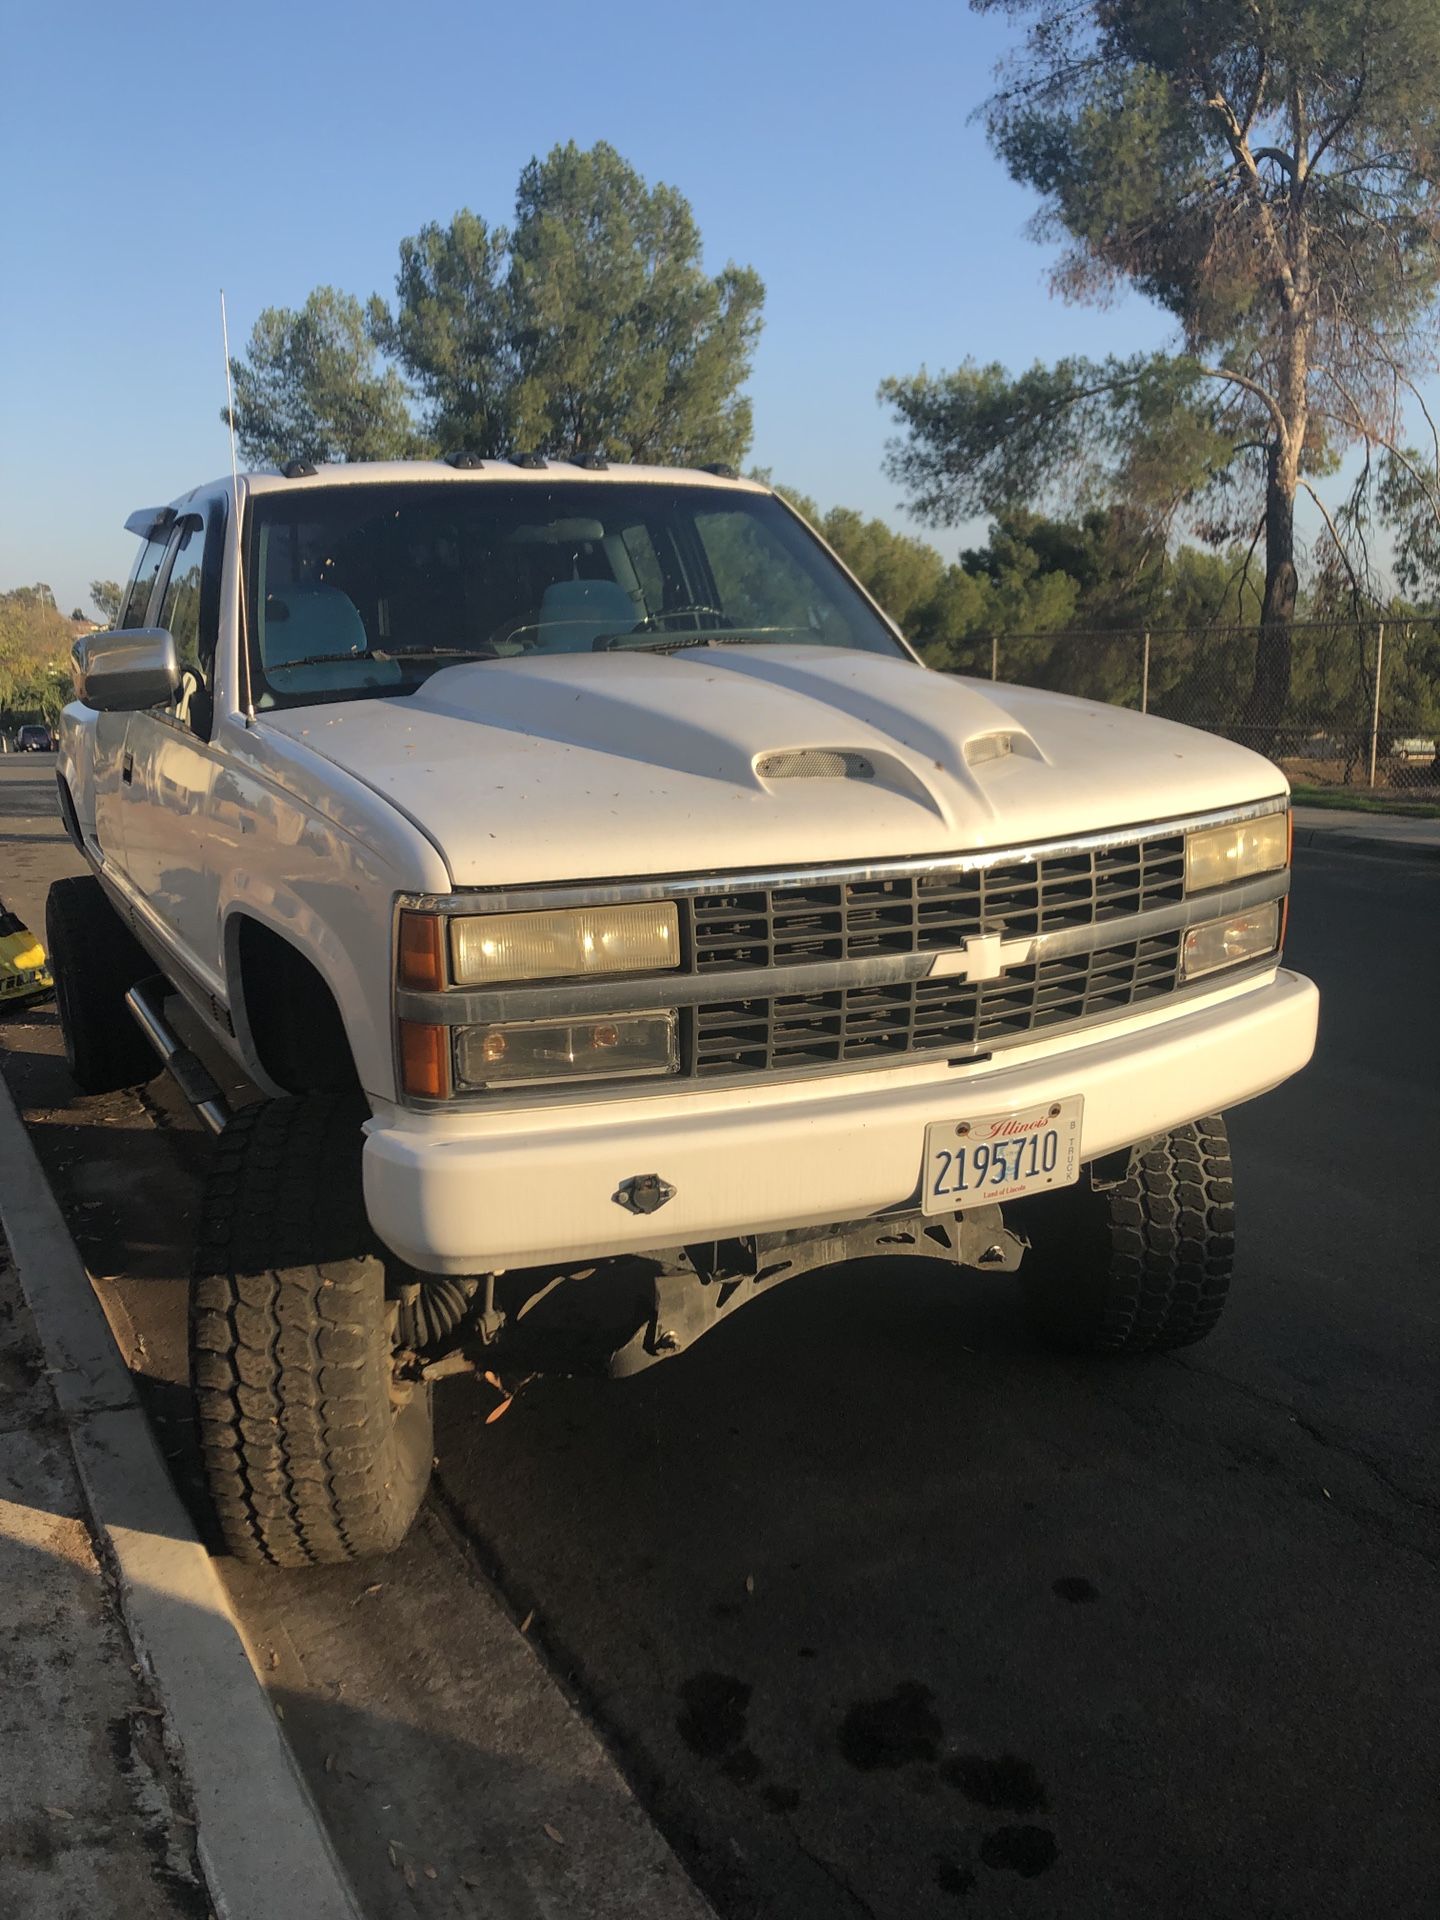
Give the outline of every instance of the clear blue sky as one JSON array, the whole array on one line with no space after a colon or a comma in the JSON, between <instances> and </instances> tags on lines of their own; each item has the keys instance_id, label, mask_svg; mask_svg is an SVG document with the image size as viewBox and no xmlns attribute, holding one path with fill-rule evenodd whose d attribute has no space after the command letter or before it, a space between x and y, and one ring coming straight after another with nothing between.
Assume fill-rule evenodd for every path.
<instances>
[{"instance_id":1,"label":"clear blue sky","mask_svg":"<svg viewBox=\"0 0 1440 1920\"><path fill-rule=\"evenodd\" d=\"M609 0L609 4L273 0L139 13L112 3L0 0L7 84L0 148L7 280L0 302L0 588L46 579L67 613L92 577L123 575L132 554L124 516L228 468L217 289L226 286L234 348L266 305L297 305L315 284L391 294L399 239L467 205L490 220L508 221L521 165L559 142L609 140L648 178L676 185L694 206L712 269L729 258L755 266L766 282L765 328L752 379L756 461L827 506L843 502L902 521L897 492L880 470L889 424L874 395L881 378L976 357L1010 363L1159 342L1165 326L1137 300L1101 312L1062 306L1046 292L1047 251L1024 237L1033 202L1009 181L971 118L1010 30L952 0L766 1Z\"/></svg>"}]
</instances>

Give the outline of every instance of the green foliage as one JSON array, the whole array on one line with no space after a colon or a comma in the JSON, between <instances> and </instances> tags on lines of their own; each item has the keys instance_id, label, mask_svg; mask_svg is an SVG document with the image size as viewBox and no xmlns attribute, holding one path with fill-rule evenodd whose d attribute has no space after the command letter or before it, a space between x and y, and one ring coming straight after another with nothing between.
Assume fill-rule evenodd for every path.
<instances>
[{"instance_id":1,"label":"green foliage","mask_svg":"<svg viewBox=\"0 0 1440 1920\"><path fill-rule=\"evenodd\" d=\"M1119 283L1133 284L1173 314L1191 353L1260 357L1262 375L1285 319L1312 327L1320 359L1355 360L1355 326L1383 321L1394 344L1429 305L1440 270L1435 189L1440 173L1440 12L1427 0L1216 0L1202 7L1183 0L971 0L977 12L1002 10L1028 19L1027 41L986 114L992 139L1013 176L1041 195L1040 232L1070 243L1056 277L1062 291L1089 295Z\"/></svg>"},{"instance_id":2,"label":"green foliage","mask_svg":"<svg viewBox=\"0 0 1440 1920\"><path fill-rule=\"evenodd\" d=\"M71 694L69 663L71 629L60 614L49 586L39 584L0 592L0 721L8 727L42 720L52 725Z\"/></svg>"},{"instance_id":3,"label":"green foliage","mask_svg":"<svg viewBox=\"0 0 1440 1920\"><path fill-rule=\"evenodd\" d=\"M885 380L880 391L907 430L908 438L892 444L887 469L908 491L913 512L935 525L1040 501L1062 487L1068 500L1168 500L1201 489L1229 453L1204 381L1192 361L1158 354L1095 363L1073 358L1011 376L996 362L984 366L968 361L951 373Z\"/></svg>"},{"instance_id":4,"label":"green foliage","mask_svg":"<svg viewBox=\"0 0 1440 1920\"><path fill-rule=\"evenodd\" d=\"M406 457L420 445L411 420L404 383L392 368L380 368L361 302L328 286L312 291L301 309L266 308L257 320L244 358L232 360L235 429L246 460L282 465L294 458L314 463Z\"/></svg>"},{"instance_id":5,"label":"green foliage","mask_svg":"<svg viewBox=\"0 0 1440 1920\"><path fill-rule=\"evenodd\" d=\"M1026 23L1026 37L986 115L993 143L1015 179L1038 193L1037 237L1063 243L1053 285L1064 297L1106 300L1118 287L1136 288L1174 318L1177 338L1169 354L1093 362L1065 360L1017 374L967 363L951 374L888 381L881 390L905 429L889 461L922 516L936 524L1019 505L1125 503L1167 529L1180 511L1218 549L1265 532L1264 638L1255 656L1252 721L1283 708L1291 675L1287 628L1298 603L1293 530L1296 492L1333 468L1347 444L1395 447L1406 397L1434 363L1434 304L1440 284L1440 8L1426 0L979 0L977 11L1005 11ZM1359 578L1364 553L1344 560Z\"/></svg>"},{"instance_id":6,"label":"green foliage","mask_svg":"<svg viewBox=\"0 0 1440 1920\"><path fill-rule=\"evenodd\" d=\"M652 187L603 141L587 151L570 143L529 164L520 177L513 229L492 228L469 210L402 242L395 308L373 299L369 310L372 335L402 367L424 400L427 429L437 444L491 455L536 448L561 457L594 450L617 460L699 464L740 461L752 436L750 403L741 393L759 331L764 288L753 270L729 265L712 278L702 270L700 234L688 202L671 186Z\"/></svg>"},{"instance_id":7,"label":"green foliage","mask_svg":"<svg viewBox=\"0 0 1440 1920\"><path fill-rule=\"evenodd\" d=\"M447 228L430 222L414 237L401 240L394 312L376 295L369 301L368 322L373 339L405 369L424 406L429 433L437 446L491 452L513 451L511 396L518 374L506 285L507 234L467 210L456 215Z\"/></svg>"},{"instance_id":8,"label":"green foliage","mask_svg":"<svg viewBox=\"0 0 1440 1920\"><path fill-rule=\"evenodd\" d=\"M1025 659L1048 675L1043 684L1067 685L1082 672L1063 663L1084 658L1084 688L1095 692L1095 647L1077 649L1074 633L1244 623L1258 614L1259 597L1242 552L1218 554L1156 538L1143 518L1114 509L1093 509L1077 520L1047 519L1023 509L1000 515L982 547L967 550L950 566L931 545L843 507L821 514L812 501L783 487L779 490L811 522L932 665L988 672L991 636L1035 642ZM1133 670L1133 641L1122 643L1126 674ZM1011 646L1006 659L1022 659Z\"/></svg>"},{"instance_id":9,"label":"green foliage","mask_svg":"<svg viewBox=\"0 0 1440 1920\"><path fill-rule=\"evenodd\" d=\"M1412 449L1391 451L1382 462L1378 499L1380 516L1394 538L1393 572L1402 591L1432 607L1440 597L1440 446L1433 460L1427 462L1424 456Z\"/></svg>"},{"instance_id":10,"label":"green foliage","mask_svg":"<svg viewBox=\"0 0 1440 1920\"><path fill-rule=\"evenodd\" d=\"M561 458L596 451L619 461L696 464L740 462L753 432L750 403L742 392L760 330L764 288L753 270L730 264L712 277L703 270L701 237L688 201L669 185L651 186L603 141L585 151L571 143L529 163L520 176L513 227L491 226L469 209L401 241L394 303L374 295L366 305L328 286L314 291L301 309L267 309L256 324L244 357L232 361L237 433L247 459L276 463L403 457L438 448L498 456L535 448Z\"/></svg>"},{"instance_id":11,"label":"green foliage","mask_svg":"<svg viewBox=\"0 0 1440 1920\"><path fill-rule=\"evenodd\" d=\"M942 557L930 544L898 532L877 518L866 519L854 509L837 507L822 515L812 500L783 487L777 489L816 530L897 624L910 633L941 590L947 571Z\"/></svg>"},{"instance_id":12,"label":"green foliage","mask_svg":"<svg viewBox=\"0 0 1440 1920\"><path fill-rule=\"evenodd\" d=\"M103 626L110 627L118 620L124 593L121 583L111 580L97 579L89 582L89 598L97 616Z\"/></svg>"}]
</instances>

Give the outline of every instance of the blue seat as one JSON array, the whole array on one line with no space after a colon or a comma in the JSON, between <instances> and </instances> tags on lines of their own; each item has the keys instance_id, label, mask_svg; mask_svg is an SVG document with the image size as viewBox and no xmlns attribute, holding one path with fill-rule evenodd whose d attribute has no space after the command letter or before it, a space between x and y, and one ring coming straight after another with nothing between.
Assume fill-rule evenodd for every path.
<instances>
[{"instance_id":1,"label":"blue seat","mask_svg":"<svg viewBox=\"0 0 1440 1920\"><path fill-rule=\"evenodd\" d=\"M554 653L591 651L597 639L611 634L631 632L642 615L628 592L615 581L578 580L555 583L546 588L541 602L535 651Z\"/></svg>"},{"instance_id":2,"label":"blue seat","mask_svg":"<svg viewBox=\"0 0 1440 1920\"><path fill-rule=\"evenodd\" d=\"M372 658L360 613L348 596L339 589L323 583L296 583L275 589L265 596L262 651L266 675L283 692L322 691L344 686L392 684L403 678L397 662ZM302 664L317 657L344 654L355 658L312 665Z\"/></svg>"}]
</instances>

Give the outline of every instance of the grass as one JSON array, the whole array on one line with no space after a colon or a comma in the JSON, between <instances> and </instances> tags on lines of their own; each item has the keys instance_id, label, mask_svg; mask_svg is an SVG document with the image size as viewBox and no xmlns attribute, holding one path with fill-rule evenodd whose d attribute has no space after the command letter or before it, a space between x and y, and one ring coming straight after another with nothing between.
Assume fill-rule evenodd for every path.
<instances>
[{"instance_id":1,"label":"grass","mask_svg":"<svg viewBox=\"0 0 1440 1920\"><path fill-rule=\"evenodd\" d=\"M1408 798L1402 794L1378 793L1368 790L1296 785L1291 789L1295 804L1381 815L1391 815L1423 819L1440 819L1440 803L1424 799Z\"/></svg>"}]
</instances>

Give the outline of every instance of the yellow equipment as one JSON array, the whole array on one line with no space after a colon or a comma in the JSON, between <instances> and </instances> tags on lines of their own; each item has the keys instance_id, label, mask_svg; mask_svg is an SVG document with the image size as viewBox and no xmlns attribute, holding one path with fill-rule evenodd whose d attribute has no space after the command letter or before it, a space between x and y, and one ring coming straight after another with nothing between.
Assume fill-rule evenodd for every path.
<instances>
[{"instance_id":1,"label":"yellow equipment","mask_svg":"<svg viewBox=\"0 0 1440 1920\"><path fill-rule=\"evenodd\" d=\"M22 924L18 917L0 904L0 1009L49 992L53 987L53 979L47 965L44 948L32 932Z\"/></svg>"}]
</instances>

